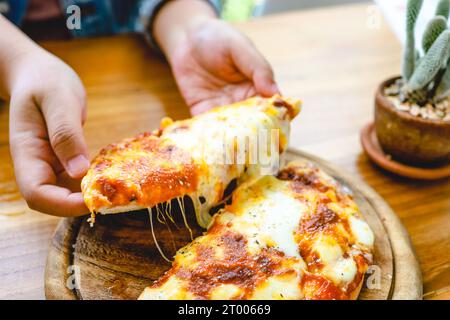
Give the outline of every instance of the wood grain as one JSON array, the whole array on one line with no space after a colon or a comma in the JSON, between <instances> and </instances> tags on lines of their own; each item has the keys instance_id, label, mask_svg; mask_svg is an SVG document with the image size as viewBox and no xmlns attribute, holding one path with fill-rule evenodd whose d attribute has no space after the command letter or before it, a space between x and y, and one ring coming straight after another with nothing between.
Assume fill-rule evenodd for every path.
<instances>
[{"instance_id":1,"label":"wood grain","mask_svg":"<svg viewBox=\"0 0 450 320\"><path fill-rule=\"evenodd\" d=\"M148 212L144 210L130 213L107 216L99 216L93 228L87 223L86 218L64 219L60 222L51 244L46 267L46 298L54 299L136 299L144 289L170 268L170 264L163 259L155 246L150 229ZM320 167L335 178L352 193L362 213L374 232L375 236L374 261L370 274L379 279L379 286L375 288L369 285L373 282L366 278L358 299L420 299L422 295L421 273L407 234L396 216L386 203L368 186L362 181L346 173L340 168L334 166L316 157L297 151L289 151L287 160L307 159ZM191 241L188 231L184 226L182 217L177 207L173 205L172 215L180 229L172 233L162 224L156 222L155 233L162 251L171 258L177 250ZM69 279L74 273L70 266L79 269L78 286L69 290L67 284ZM190 220L188 224L194 229L194 235L200 235L203 230L196 225L192 208L187 210Z\"/></svg>"},{"instance_id":2,"label":"wood grain","mask_svg":"<svg viewBox=\"0 0 450 320\"><path fill-rule=\"evenodd\" d=\"M345 169L353 175L365 181L383 197L400 218L410 235L418 256L423 276L425 298L448 299L450 291L450 186L449 179L435 182L421 182L404 179L385 172L372 165L363 153L359 143L359 130L372 119L374 93L377 86L384 79L400 72L401 47L383 20L374 28L367 28L370 10L366 4L303 11L266 17L237 26L251 38L273 66L283 94L303 98L305 108L293 124L291 145L319 156ZM70 64L79 74L87 88L89 109L85 132L92 156L107 143L156 127L161 117L167 115L180 119L188 116L188 112L178 92L167 65L147 49L145 43L138 36L121 36L116 37L60 42L47 42L42 45ZM8 107L0 106L0 289L0 298L44 298L44 266L49 241L59 219L30 211L19 194L14 179L8 144Z\"/></svg>"}]
</instances>

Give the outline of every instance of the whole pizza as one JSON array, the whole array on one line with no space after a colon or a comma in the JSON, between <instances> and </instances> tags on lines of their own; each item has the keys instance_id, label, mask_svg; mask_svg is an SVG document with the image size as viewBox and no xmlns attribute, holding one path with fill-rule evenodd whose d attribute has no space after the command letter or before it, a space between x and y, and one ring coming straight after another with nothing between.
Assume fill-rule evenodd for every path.
<instances>
[{"instance_id":1,"label":"whole pizza","mask_svg":"<svg viewBox=\"0 0 450 320\"><path fill-rule=\"evenodd\" d=\"M182 200L186 195L192 199L198 224L206 229L205 233L177 252L172 262L172 267L141 294L140 299L356 299L363 283L365 273L372 260L374 236L348 191L324 172L307 162L295 161L280 168L275 163L261 163L252 151L251 139L247 139L239 162L239 138L255 136L261 131L277 133L275 140L268 138L265 152L283 163L283 156L288 146L290 122L299 112L300 102L278 96L270 98L253 98L242 102L216 108L192 119L175 122L164 118L158 130L105 147L94 160L88 173L82 181L82 189L86 203L92 214L91 223L95 222L95 214L120 213L148 207L152 222L151 207L177 199L183 209ZM228 196L230 185L234 186Z\"/></svg>"}]
</instances>

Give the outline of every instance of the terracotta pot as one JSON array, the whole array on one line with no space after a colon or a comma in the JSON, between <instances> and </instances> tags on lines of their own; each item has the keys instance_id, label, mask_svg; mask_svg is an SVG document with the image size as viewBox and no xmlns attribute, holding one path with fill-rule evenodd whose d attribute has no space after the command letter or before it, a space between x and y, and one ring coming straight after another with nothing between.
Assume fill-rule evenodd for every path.
<instances>
[{"instance_id":1,"label":"terracotta pot","mask_svg":"<svg viewBox=\"0 0 450 320\"><path fill-rule=\"evenodd\" d=\"M389 154L398 161L414 165L425 166L434 166L450 162L450 122L441 120L430 120L413 116L406 112L397 110L394 105L384 94L384 88L392 84L398 77L394 77L385 81L378 87L375 98L375 127L378 140L385 153Z\"/></svg>"}]
</instances>

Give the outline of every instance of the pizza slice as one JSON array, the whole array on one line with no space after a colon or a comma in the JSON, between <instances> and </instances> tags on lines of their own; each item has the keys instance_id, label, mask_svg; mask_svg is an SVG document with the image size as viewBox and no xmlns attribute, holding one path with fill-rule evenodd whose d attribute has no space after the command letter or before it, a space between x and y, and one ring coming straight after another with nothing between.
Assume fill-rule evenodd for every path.
<instances>
[{"instance_id":1,"label":"pizza slice","mask_svg":"<svg viewBox=\"0 0 450 320\"><path fill-rule=\"evenodd\" d=\"M291 163L281 170L277 176L264 176L257 180L245 182L234 191L231 203L215 215L206 233L178 251L171 268L158 280L141 294L140 299L356 299L362 286L364 274L371 262L374 237L368 225L362 218L358 208L351 195L333 179L318 168L307 162L297 161Z\"/></svg>"},{"instance_id":2,"label":"pizza slice","mask_svg":"<svg viewBox=\"0 0 450 320\"><path fill-rule=\"evenodd\" d=\"M124 212L153 207L158 204L189 196L193 201L199 225L206 228L211 220L209 210L222 201L227 186L234 180L246 180L260 175L262 170L276 171L279 163L278 157L286 150L288 142L290 122L299 112L300 101L275 96L267 99L258 97L230 105L215 108L201 115L186 120L173 122L170 118L163 119L159 130L148 133L110 145L103 149L93 161L81 185L85 202L92 214L91 219L92 224L96 213L106 214ZM252 146L257 145L258 151L265 150L263 158ZM274 157L276 161L265 161Z\"/></svg>"}]
</instances>

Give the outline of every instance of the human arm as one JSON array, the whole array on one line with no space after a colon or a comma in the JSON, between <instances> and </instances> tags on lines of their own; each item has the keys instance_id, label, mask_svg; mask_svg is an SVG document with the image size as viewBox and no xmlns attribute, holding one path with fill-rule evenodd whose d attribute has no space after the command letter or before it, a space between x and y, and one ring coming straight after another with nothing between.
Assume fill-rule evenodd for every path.
<instances>
[{"instance_id":1,"label":"human arm","mask_svg":"<svg viewBox=\"0 0 450 320\"><path fill-rule=\"evenodd\" d=\"M83 136L82 125L86 117L86 101L84 88L76 73L62 61L38 46L2 16L0 15L0 73L0 96L10 100L9 134L11 155L13 160L16 179L20 190L30 208L58 216L71 216L87 213L79 187L79 180L85 173L89 165L87 147Z\"/></svg>"},{"instance_id":2,"label":"human arm","mask_svg":"<svg viewBox=\"0 0 450 320\"><path fill-rule=\"evenodd\" d=\"M272 70L269 64L248 38L232 26L218 19L213 9L206 1L196 0L179 0L171 1L163 6L156 17L153 26L153 33L157 42L160 46L170 64L180 91L193 114L198 114L212 107L239 101L254 95L269 96L279 92Z\"/></svg>"}]
</instances>

